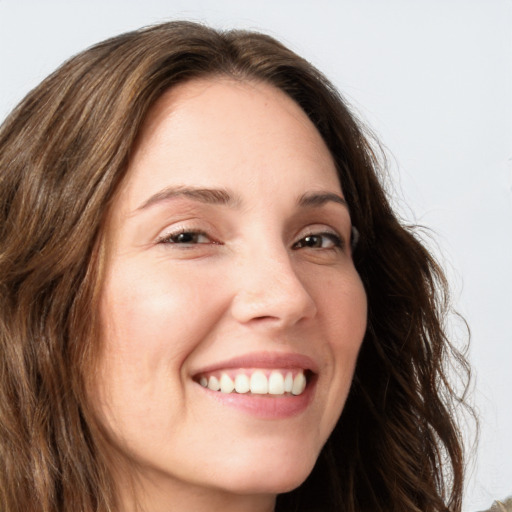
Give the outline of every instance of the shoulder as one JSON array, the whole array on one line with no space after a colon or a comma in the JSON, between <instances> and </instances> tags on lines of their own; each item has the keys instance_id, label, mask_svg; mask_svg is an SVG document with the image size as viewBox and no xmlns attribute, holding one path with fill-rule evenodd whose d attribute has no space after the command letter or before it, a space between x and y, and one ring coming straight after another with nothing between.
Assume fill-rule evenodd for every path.
<instances>
[{"instance_id":1,"label":"shoulder","mask_svg":"<svg viewBox=\"0 0 512 512\"><path fill-rule=\"evenodd\" d=\"M512 496L502 501L496 501L492 504L491 508L486 511L482 511L485 512L512 512Z\"/></svg>"}]
</instances>

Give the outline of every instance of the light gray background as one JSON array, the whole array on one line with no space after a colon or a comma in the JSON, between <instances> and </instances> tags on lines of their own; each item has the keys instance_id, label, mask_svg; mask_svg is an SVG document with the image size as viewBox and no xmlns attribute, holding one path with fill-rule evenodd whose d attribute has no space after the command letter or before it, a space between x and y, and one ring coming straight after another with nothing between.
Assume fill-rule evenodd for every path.
<instances>
[{"instance_id":1,"label":"light gray background","mask_svg":"<svg viewBox=\"0 0 512 512\"><path fill-rule=\"evenodd\" d=\"M493 499L512 493L512 211L512 1L500 0L288 0L276 1L206 0L84 1L0 0L0 120L34 86L66 58L105 37L166 19L193 19L224 28L241 27L262 30L274 35L313 62L330 77L388 147L397 205L406 220L423 224L433 231L432 247L440 256L449 274L456 308L466 317L472 332L470 356L475 370L474 400L481 415L480 446L471 463L464 510L472 511L487 507Z\"/></svg>"}]
</instances>

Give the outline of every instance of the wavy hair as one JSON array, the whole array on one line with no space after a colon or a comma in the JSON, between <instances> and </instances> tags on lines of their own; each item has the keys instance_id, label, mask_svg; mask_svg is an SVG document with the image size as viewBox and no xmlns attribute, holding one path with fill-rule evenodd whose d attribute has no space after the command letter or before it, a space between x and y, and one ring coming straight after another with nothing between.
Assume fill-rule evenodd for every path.
<instances>
[{"instance_id":1,"label":"wavy hair","mask_svg":"<svg viewBox=\"0 0 512 512\"><path fill-rule=\"evenodd\" d=\"M93 378L101 345L98 328L98 301L103 273L104 229L108 208L124 176L134 143L149 109L164 92L180 82L211 76L228 76L240 80L259 80L273 85L288 94L309 116L332 153L354 224L361 236L353 258L368 296L368 325L347 404L311 475L298 489L278 497L276 511L302 510L360 512L397 511L460 511L463 479L463 451L454 413L456 405L464 400L465 385L459 394L449 383L447 361L456 361L465 382L470 373L466 361L445 336L446 314L450 311L444 274L411 228L403 227L391 209L383 184L376 144L326 78L310 64L269 36L245 31L218 31L191 22L169 22L120 35L101 43L70 59L26 96L0 128L0 509L4 512L117 511L113 478L102 450L103 439L86 394L88 379Z\"/></svg>"}]
</instances>

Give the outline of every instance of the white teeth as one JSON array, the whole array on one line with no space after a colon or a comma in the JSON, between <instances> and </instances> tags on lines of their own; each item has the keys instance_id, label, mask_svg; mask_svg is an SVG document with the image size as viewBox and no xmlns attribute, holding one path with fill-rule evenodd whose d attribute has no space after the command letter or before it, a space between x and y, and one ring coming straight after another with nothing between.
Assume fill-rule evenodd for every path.
<instances>
[{"instance_id":1,"label":"white teeth","mask_svg":"<svg viewBox=\"0 0 512 512\"><path fill-rule=\"evenodd\" d=\"M306 379L303 373L298 373L294 379L291 393L294 395L300 395L304 390L306 386Z\"/></svg>"},{"instance_id":2,"label":"white teeth","mask_svg":"<svg viewBox=\"0 0 512 512\"><path fill-rule=\"evenodd\" d=\"M256 394L268 394L268 380L265 375L262 371L256 371L251 375L250 384L250 389L251 393Z\"/></svg>"},{"instance_id":3,"label":"white teeth","mask_svg":"<svg viewBox=\"0 0 512 512\"><path fill-rule=\"evenodd\" d=\"M268 382L268 393L275 395L280 395L284 394L284 380L283 376L280 372L274 371L270 375Z\"/></svg>"},{"instance_id":4,"label":"white teeth","mask_svg":"<svg viewBox=\"0 0 512 512\"><path fill-rule=\"evenodd\" d=\"M223 393L230 393L234 390L235 386L233 382L229 376L227 374L223 373L221 376L220 383L220 391Z\"/></svg>"},{"instance_id":5,"label":"white teeth","mask_svg":"<svg viewBox=\"0 0 512 512\"><path fill-rule=\"evenodd\" d=\"M209 379L208 384L208 388L211 390L215 391L219 391L220 389L220 385L219 381L215 376L211 376Z\"/></svg>"},{"instance_id":6,"label":"white teeth","mask_svg":"<svg viewBox=\"0 0 512 512\"><path fill-rule=\"evenodd\" d=\"M250 382L248 376L244 374L238 374L235 379L235 389L237 393L246 393L250 391Z\"/></svg>"},{"instance_id":7,"label":"white teeth","mask_svg":"<svg viewBox=\"0 0 512 512\"><path fill-rule=\"evenodd\" d=\"M303 371L299 371L294 377L292 371L283 372L279 370L272 370L268 376L268 371L256 370L249 376L244 373L237 373L234 379L226 373L221 373L220 378L213 375L208 376L202 376L199 380L200 385L214 391L219 391L226 394L235 392L241 394L250 392L253 394L263 395L267 394L274 395L283 395L289 393L295 395L299 395L303 393L306 387L307 382Z\"/></svg>"},{"instance_id":8,"label":"white teeth","mask_svg":"<svg viewBox=\"0 0 512 512\"><path fill-rule=\"evenodd\" d=\"M284 380L284 392L288 392L289 393L292 391L293 387L293 374L290 372L288 372Z\"/></svg>"}]
</instances>

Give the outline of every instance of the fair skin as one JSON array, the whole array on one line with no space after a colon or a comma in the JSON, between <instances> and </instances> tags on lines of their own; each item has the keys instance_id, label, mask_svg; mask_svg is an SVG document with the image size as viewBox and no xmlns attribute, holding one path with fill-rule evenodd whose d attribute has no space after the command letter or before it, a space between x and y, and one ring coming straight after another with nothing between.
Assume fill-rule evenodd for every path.
<instances>
[{"instance_id":1,"label":"fair skin","mask_svg":"<svg viewBox=\"0 0 512 512\"><path fill-rule=\"evenodd\" d=\"M277 494L294 489L307 477L344 407L366 325L366 295L353 263L350 246L351 220L330 154L319 134L302 110L282 92L266 84L214 78L181 84L163 95L152 109L141 132L124 181L114 201L107 234L108 255L101 307L104 348L94 396L98 417L106 429L117 456L115 471L122 511L136 510L130 488L135 478L139 506L147 512L214 510L272 511ZM235 382L257 386L248 390L230 390ZM278 383L272 393L264 390L268 380ZM287 378L295 387L284 391ZM250 379L257 372L259 385ZM224 383L217 391L216 379Z\"/></svg>"}]
</instances>

